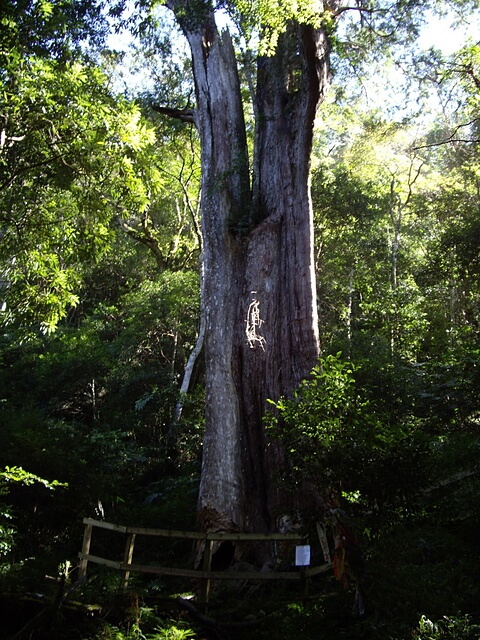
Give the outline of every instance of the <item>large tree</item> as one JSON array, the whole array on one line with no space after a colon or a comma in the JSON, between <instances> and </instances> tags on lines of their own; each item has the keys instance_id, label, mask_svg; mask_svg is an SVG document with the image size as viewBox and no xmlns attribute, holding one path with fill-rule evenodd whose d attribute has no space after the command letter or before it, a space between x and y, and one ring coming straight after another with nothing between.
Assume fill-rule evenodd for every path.
<instances>
[{"instance_id":1,"label":"large tree","mask_svg":"<svg viewBox=\"0 0 480 640\"><path fill-rule=\"evenodd\" d=\"M378 36L375 53L405 37L412 39L418 32L418 22L411 21L429 6L425 0L409 3L390 1L345 3L310 0L298 3L283 0L219 2L209 0L166 0L190 46L196 95L195 110L170 110L172 115L196 122L202 147L202 219L206 329L206 425L199 503L199 523L205 528L273 530L277 516L296 506L282 496L276 474L285 458L281 446L265 432L263 419L269 400L290 394L309 373L319 357L313 252L312 212L309 189L309 173L313 130L317 109L329 85L331 49L337 19L342 15L354 15L355 46L338 48L356 64ZM239 64L249 65L251 55L237 56L228 29L218 30L218 11L227 10L235 23L260 43L254 65L256 78L246 70L254 122L253 140L247 139Z\"/></svg>"},{"instance_id":2,"label":"large tree","mask_svg":"<svg viewBox=\"0 0 480 640\"><path fill-rule=\"evenodd\" d=\"M314 366L319 355L312 243L312 215L309 191L309 167L315 111L329 83L329 41L324 23L287 19L270 42L272 51L258 58L256 85L253 106L256 117L253 160L250 167L240 81L234 48L228 30L218 31L212 3L206 1L168 0L191 48L197 103L194 115L202 146L202 225L203 235L206 331L206 426L199 504L200 524L206 528L270 530L284 505L274 476L283 455L280 445L268 439L262 422L268 399L290 393Z\"/></svg>"}]
</instances>

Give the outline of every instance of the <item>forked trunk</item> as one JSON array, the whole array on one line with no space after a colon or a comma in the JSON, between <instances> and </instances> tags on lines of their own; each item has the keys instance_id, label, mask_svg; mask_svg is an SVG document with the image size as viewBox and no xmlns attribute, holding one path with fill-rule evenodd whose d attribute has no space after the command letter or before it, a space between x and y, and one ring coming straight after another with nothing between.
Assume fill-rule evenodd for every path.
<instances>
[{"instance_id":1,"label":"forked trunk","mask_svg":"<svg viewBox=\"0 0 480 640\"><path fill-rule=\"evenodd\" d=\"M199 503L200 525L206 529L242 529L255 531L274 529L276 517L284 507L275 474L283 457L281 446L268 438L262 423L268 400L290 393L315 365L319 353L313 258L313 230L309 186L309 166L315 112L329 79L329 54L327 36L323 30L292 24L281 38L275 55L258 61L257 113L252 188L249 183L250 175L240 87L233 47L228 32L218 33L208 1L170 0L169 5L174 11L191 47L197 100L196 119L202 145L202 226L204 249L204 285L206 320L206 424Z\"/></svg>"}]
</instances>

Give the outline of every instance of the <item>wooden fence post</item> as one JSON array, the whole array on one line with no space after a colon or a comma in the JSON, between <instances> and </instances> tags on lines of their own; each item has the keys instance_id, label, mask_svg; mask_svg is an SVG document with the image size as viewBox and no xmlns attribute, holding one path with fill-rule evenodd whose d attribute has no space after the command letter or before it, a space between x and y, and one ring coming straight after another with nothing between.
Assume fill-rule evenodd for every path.
<instances>
[{"instance_id":1,"label":"wooden fence post","mask_svg":"<svg viewBox=\"0 0 480 640\"><path fill-rule=\"evenodd\" d=\"M124 555L124 563L128 565L132 563L134 548L136 533L128 533L127 537ZM130 571L125 569L123 579L124 577L124 588L127 588L129 579Z\"/></svg>"},{"instance_id":2,"label":"wooden fence post","mask_svg":"<svg viewBox=\"0 0 480 640\"><path fill-rule=\"evenodd\" d=\"M211 570L212 553L213 545L213 540L208 540L208 538L205 542L205 548L203 558L203 572L210 572ZM203 602L206 606L207 602L208 604L211 583L211 579L208 577L204 577L201 581L201 591L200 595L202 604Z\"/></svg>"},{"instance_id":3,"label":"wooden fence post","mask_svg":"<svg viewBox=\"0 0 480 640\"><path fill-rule=\"evenodd\" d=\"M91 541L93 528L92 524L86 524L85 527L82 548L82 554L88 555L90 550ZM86 558L81 558L79 564L79 571L78 578L81 579L86 576L88 561Z\"/></svg>"},{"instance_id":4,"label":"wooden fence post","mask_svg":"<svg viewBox=\"0 0 480 640\"><path fill-rule=\"evenodd\" d=\"M302 567L301 574L302 574L302 578L304 590L304 601L307 601L309 593L309 578L305 567Z\"/></svg>"}]
</instances>

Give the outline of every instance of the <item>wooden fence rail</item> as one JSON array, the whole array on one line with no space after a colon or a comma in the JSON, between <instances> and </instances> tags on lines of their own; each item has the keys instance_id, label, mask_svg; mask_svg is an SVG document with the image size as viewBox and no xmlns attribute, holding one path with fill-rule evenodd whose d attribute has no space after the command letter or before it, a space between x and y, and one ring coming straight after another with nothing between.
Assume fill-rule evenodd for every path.
<instances>
[{"instance_id":1,"label":"wooden fence rail","mask_svg":"<svg viewBox=\"0 0 480 640\"><path fill-rule=\"evenodd\" d=\"M88 563L90 562L118 570L123 572L124 585L127 587L130 573L133 572L193 578L200 580L202 602L208 602L211 580L289 580L304 581L313 576L324 572L331 568L332 564L328 563L317 566L305 566L296 571L271 571L267 572L259 571L212 571L211 567L213 546L215 542L230 541L255 542L264 541L290 541L300 543L304 540L301 535L293 533L256 534L238 533L206 533L186 531L156 529L126 526L96 520L89 518L84 518L83 522L85 526L82 549L78 555L79 559L79 579L86 576ZM134 546L137 535L151 536L174 539L187 539L205 542L205 546L202 569L184 569L180 568L137 564L133 563ZM90 550L94 527L124 534L126 538L123 561L115 561L90 554Z\"/></svg>"}]
</instances>

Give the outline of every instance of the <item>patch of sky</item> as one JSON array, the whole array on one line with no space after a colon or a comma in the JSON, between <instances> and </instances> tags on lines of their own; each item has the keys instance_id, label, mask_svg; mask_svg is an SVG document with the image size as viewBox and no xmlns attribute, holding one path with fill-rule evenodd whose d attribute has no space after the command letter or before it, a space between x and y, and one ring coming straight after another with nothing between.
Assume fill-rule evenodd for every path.
<instances>
[{"instance_id":1,"label":"patch of sky","mask_svg":"<svg viewBox=\"0 0 480 640\"><path fill-rule=\"evenodd\" d=\"M367 108L380 108L398 120L409 119L418 107L418 93L408 76L408 65L392 57L389 63L373 63L367 78L362 80L360 92L363 96ZM444 56L452 55L467 43L476 43L480 38L480 11L464 15L447 10L441 17L429 12L417 42L417 52L426 54L431 49L439 50ZM134 39L127 28L110 36L106 46L117 54L111 57L110 68L115 89L120 92L133 94L145 91L155 92L155 82L147 66L138 63L139 40ZM157 7L162 28L177 34L172 40L172 55L175 60L188 56L188 46L185 39L176 28L171 12L164 7ZM426 109L422 107L423 115L426 120L439 109L433 96ZM218 17L219 28L230 27L228 16L220 11ZM346 93L352 93L354 82L348 81L347 89ZM339 81L345 84L345 75Z\"/></svg>"},{"instance_id":2,"label":"patch of sky","mask_svg":"<svg viewBox=\"0 0 480 640\"><path fill-rule=\"evenodd\" d=\"M142 42L140 38L133 35L129 28L125 28L110 34L107 40L107 47L112 53L110 65L110 71L115 91L132 95L145 92L154 93L156 82L155 75L152 71L152 65L149 65L147 58L142 58ZM169 59L174 61L178 61L188 55L188 44L175 23L172 12L164 6L157 6L155 17L158 22L158 33L174 34L170 41ZM158 50L157 55L157 67L161 68L165 52ZM132 17L128 10L124 16L127 20ZM129 5L133 14L133 5Z\"/></svg>"},{"instance_id":3,"label":"patch of sky","mask_svg":"<svg viewBox=\"0 0 480 640\"><path fill-rule=\"evenodd\" d=\"M412 52L397 51L387 60L371 64L367 74L360 79L351 77L346 80L346 95L356 95L364 104L366 109L379 109L392 120L400 122L415 122L421 128L429 125L439 112L441 106L434 82L424 82L428 72L428 61L433 61L435 55L445 58L453 55L465 46L478 43L480 39L480 10L463 16L448 10L441 16L429 13Z\"/></svg>"},{"instance_id":4,"label":"patch of sky","mask_svg":"<svg viewBox=\"0 0 480 640\"><path fill-rule=\"evenodd\" d=\"M474 12L462 16L452 11L440 16L430 13L428 17L427 22L420 34L417 44L421 50L427 50L431 48L439 49L445 55L451 55L468 43L477 43L480 39L480 12Z\"/></svg>"}]
</instances>

